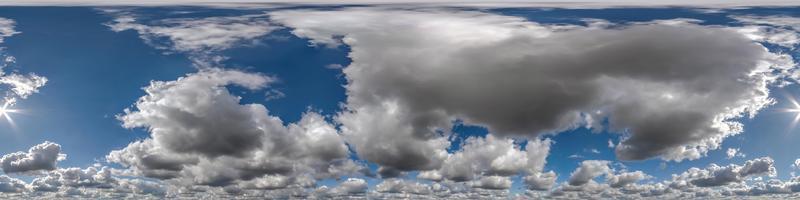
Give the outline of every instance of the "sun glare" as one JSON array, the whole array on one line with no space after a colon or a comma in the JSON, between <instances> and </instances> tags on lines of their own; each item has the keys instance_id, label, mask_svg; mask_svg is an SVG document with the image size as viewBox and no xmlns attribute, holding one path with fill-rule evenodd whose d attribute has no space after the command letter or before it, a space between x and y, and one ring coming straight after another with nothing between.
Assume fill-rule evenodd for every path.
<instances>
[{"instance_id":1,"label":"sun glare","mask_svg":"<svg viewBox=\"0 0 800 200\"><path fill-rule=\"evenodd\" d=\"M795 115L793 120L790 126L790 129L794 129L794 128L800 120L800 103L792 96L788 95L787 98L792 104L791 106L793 107L785 109L784 109L781 111L788 112L796 114Z\"/></svg>"},{"instance_id":2,"label":"sun glare","mask_svg":"<svg viewBox=\"0 0 800 200\"><path fill-rule=\"evenodd\" d=\"M17 112L17 110L9 108L10 106L10 104L5 104L1 107L0 108L0 117L2 117L6 118L7 121L13 125L14 122L9 114Z\"/></svg>"}]
</instances>

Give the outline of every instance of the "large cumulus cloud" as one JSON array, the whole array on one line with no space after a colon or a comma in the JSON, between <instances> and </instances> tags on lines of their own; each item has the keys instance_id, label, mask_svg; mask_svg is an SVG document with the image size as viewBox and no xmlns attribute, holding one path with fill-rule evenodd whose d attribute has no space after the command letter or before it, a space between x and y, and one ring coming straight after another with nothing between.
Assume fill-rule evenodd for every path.
<instances>
[{"instance_id":1,"label":"large cumulus cloud","mask_svg":"<svg viewBox=\"0 0 800 200\"><path fill-rule=\"evenodd\" d=\"M283 11L270 13L272 19L294 29L293 34L308 38L316 45L349 45L353 62L342 70L347 78L347 110L337 118L343 125L343 133L364 158L379 164L405 169L431 169L446 158L435 151L442 146L437 133L447 132L455 119L488 127L493 134L509 136L535 136L568 130L587 123L597 130L606 130L624 134L624 138L616 148L617 157L626 160L637 160L660 156L668 160L697 159L711 149L717 149L724 138L742 132L742 126L734 120L746 114L753 114L772 102L768 96L766 71L774 56L763 47L737 32L728 29L683 23L644 23L618 26L614 28L544 25L518 18L477 12L430 10L343 9L330 11ZM379 140L386 137L403 138L396 140ZM599 122L609 121L608 127Z\"/></svg>"},{"instance_id":2,"label":"large cumulus cloud","mask_svg":"<svg viewBox=\"0 0 800 200\"><path fill-rule=\"evenodd\" d=\"M348 151L343 140L332 125L322 116L313 112L306 113L299 122L284 125L279 118L269 115L268 111L262 104L240 104L240 98L231 94L227 87L241 87L252 90L265 88L274 78L260 74L212 68L191 74L174 81L155 81L146 88L147 95L139 99L132 110L118 116L124 127L133 128L142 127L150 132L152 137L132 143L126 148L112 152L107 156L108 160L129 167L131 173L164 179L176 178L185 183L224 186L252 179L283 182L282 176L290 176L286 179L291 181L295 173L310 173L322 178L327 173L358 173L359 168L346 158Z\"/></svg>"},{"instance_id":3,"label":"large cumulus cloud","mask_svg":"<svg viewBox=\"0 0 800 200\"><path fill-rule=\"evenodd\" d=\"M712 163L708 168L704 169L692 168L678 176L677 177L678 180L685 180L696 186L703 187L707 187L720 186L743 181L748 177L755 176L775 176L777 172L773 165L774 161L771 157L762 157L747 161L746 161L744 165L737 165L733 164L726 166L720 166Z\"/></svg>"}]
</instances>

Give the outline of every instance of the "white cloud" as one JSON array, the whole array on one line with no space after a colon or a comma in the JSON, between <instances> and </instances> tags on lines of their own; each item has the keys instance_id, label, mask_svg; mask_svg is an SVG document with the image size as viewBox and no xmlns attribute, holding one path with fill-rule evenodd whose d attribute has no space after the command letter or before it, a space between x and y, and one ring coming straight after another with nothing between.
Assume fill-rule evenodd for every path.
<instances>
[{"instance_id":1,"label":"white cloud","mask_svg":"<svg viewBox=\"0 0 800 200\"><path fill-rule=\"evenodd\" d=\"M446 179L456 181L465 181L481 179L480 175L487 175L510 176L522 173L533 174L541 172L544 166L549 150L551 141L547 140L533 140L528 142L525 150L523 150L510 139L501 139L492 135L488 135L484 138L476 137L471 137L465 140L463 145L458 152L449 155L439 171Z\"/></svg>"},{"instance_id":2,"label":"white cloud","mask_svg":"<svg viewBox=\"0 0 800 200\"><path fill-rule=\"evenodd\" d=\"M353 194L359 194L364 193L366 192L368 188L368 184L367 183L364 179L352 178L348 178L348 179L341 183L333 190L340 193Z\"/></svg>"},{"instance_id":3,"label":"white cloud","mask_svg":"<svg viewBox=\"0 0 800 200\"><path fill-rule=\"evenodd\" d=\"M681 23L668 25L661 23L632 24L612 29L576 26L556 28L527 21L522 18L467 11L419 10L397 10L354 8L328 11L300 10L270 12L271 19L291 28L295 35L311 39L314 45L350 45L353 62L342 70L348 79L346 110L336 119L343 124L343 134L363 158L382 165L409 170L429 170L439 165L444 157L441 149L446 146L437 131L448 133L453 121L459 119L469 124L488 127L492 134L533 136L573 129L585 123L586 115L596 119L608 118L610 132L630 132L616 147L617 157L626 160L639 160L659 156L666 160L696 159L717 148L723 140L742 131L742 125L735 120L747 114L752 115L773 102L768 95L770 65L775 55L766 51L764 47L734 31L723 28ZM602 124L592 123L591 128L603 129Z\"/></svg>"},{"instance_id":4,"label":"white cloud","mask_svg":"<svg viewBox=\"0 0 800 200\"><path fill-rule=\"evenodd\" d=\"M304 5L329 5L356 4L396 6L413 5L419 7L438 7L449 6L490 8L501 7L571 8L595 9L621 7L675 7L724 8L732 8L758 6L797 6L798 2L790 0L765 0L756 2L745 0L705 0L701 1L679 0L665 0L647 1L625 0L536 0L530 1L508 0L493 1L475 0L461 0L429 1L413 0L409 1L387 0L357 0L337 1L315 0L298 0L294 1L278 0L240 0L223 2L214 0L170 0L166 1L146 0L134 1L130 0L108 1L84 0L30 0L26 1L1 1L0 5L24 5L33 6L58 5L62 6L67 5L123 6L168 6L183 5L237 8L247 8L260 7L265 8Z\"/></svg>"},{"instance_id":5,"label":"white cloud","mask_svg":"<svg viewBox=\"0 0 800 200\"><path fill-rule=\"evenodd\" d=\"M397 179L391 178L393 179L385 179L379 184L375 186L375 190L379 192L386 193L402 193L421 194L423 195L430 194L433 192L430 186L425 184L405 180L401 179Z\"/></svg>"},{"instance_id":6,"label":"white cloud","mask_svg":"<svg viewBox=\"0 0 800 200\"><path fill-rule=\"evenodd\" d=\"M762 157L747 161L746 161L744 165L737 165L733 164L726 166L720 166L712 163L708 168L704 169L692 168L681 174L673 177L674 180L687 182L700 187L708 187L721 186L733 183L737 183L742 181L749 176L775 176L777 172L773 165L774 161L768 157Z\"/></svg>"},{"instance_id":7,"label":"white cloud","mask_svg":"<svg viewBox=\"0 0 800 200\"><path fill-rule=\"evenodd\" d=\"M633 172L625 172L618 174L611 174L606 177L607 178L606 182L612 187L617 188L632 184L651 177L641 171L635 171Z\"/></svg>"},{"instance_id":8,"label":"white cloud","mask_svg":"<svg viewBox=\"0 0 800 200\"><path fill-rule=\"evenodd\" d=\"M528 187L528 189L535 190L549 190L554 185L556 180L557 180L557 176L555 172L551 171L547 172L541 173L539 173L532 175L531 175L524 177L524 181Z\"/></svg>"},{"instance_id":9,"label":"white cloud","mask_svg":"<svg viewBox=\"0 0 800 200\"><path fill-rule=\"evenodd\" d=\"M730 16L734 19L746 25L746 26L738 28L738 31L755 40L771 43L793 49L800 43L800 18L785 16L766 16L744 15L740 15L738 16Z\"/></svg>"},{"instance_id":10,"label":"white cloud","mask_svg":"<svg viewBox=\"0 0 800 200\"><path fill-rule=\"evenodd\" d=\"M731 159L735 157L745 157L745 154L740 152L741 151L737 148L728 148L726 152L726 157L727 159Z\"/></svg>"},{"instance_id":11,"label":"white cloud","mask_svg":"<svg viewBox=\"0 0 800 200\"><path fill-rule=\"evenodd\" d=\"M792 167L796 169L800 168L800 159L796 159L792 165Z\"/></svg>"},{"instance_id":12,"label":"white cloud","mask_svg":"<svg viewBox=\"0 0 800 200\"><path fill-rule=\"evenodd\" d=\"M15 29L16 22L13 20L5 18L0 18L0 43L4 42L4 38L12 36L16 34L21 33L17 31Z\"/></svg>"},{"instance_id":13,"label":"white cloud","mask_svg":"<svg viewBox=\"0 0 800 200\"><path fill-rule=\"evenodd\" d=\"M20 193L26 191L25 183L21 180L7 176L8 175L0 175L0 193Z\"/></svg>"},{"instance_id":14,"label":"white cloud","mask_svg":"<svg viewBox=\"0 0 800 200\"><path fill-rule=\"evenodd\" d=\"M212 67L227 58L213 54L219 51L231 48L236 45L256 43L258 38L265 36L277 28L270 25L264 15L250 15L225 17L189 18L168 19L158 20L149 24L144 24L136 20L135 16L127 13L117 13L109 11L113 14L118 14L112 23L105 24L117 32L128 30L136 30L145 42L158 48L176 52L188 53L198 67ZM161 40L167 39L166 43Z\"/></svg>"},{"instance_id":15,"label":"white cloud","mask_svg":"<svg viewBox=\"0 0 800 200\"><path fill-rule=\"evenodd\" d=\"M571 174L568 181L570 185L575 186L581 186L588 183L593 179L601 175L611 173L611 170L608 165L610 161L596 160L586 160L581 162L580 166Z\"/></svg>"},{"instance_id":16,"label":"white cloud","mask_svg":"<svg viewBox=\"0 0 800 200\"><path fill-rule=\"evenodd\" d=\"M43 86L47 83L48 79L45 77L32 73L25 75L14 72L6 72L6 69L16 63L16 58L12 56L1 53L4 48L0 47L0 85L6 85L8 89L3 96L3 102L1 106L4 108L10 108L15 105L19 99L25 99L32 94L39 92L39 88ZM4 42L4 38L12 36L21 33L15 30L16 22L13 20L4 18L0 18L0 44Z\"/></svg>"},{"instance_id":17,"label":"white cloud","mask_svg":"<svg viewBox=\"0 0 800 200\"><path fill-rule=\"evenodd\" d=\"M26 152L17 152L4 155L0 159L0 164L5 173L19 173L43 170L52 170L56 169L57 162L66 158L66 155L61 153L61 145L47 141L43 143L33 146Z\"/></svg>"}]
</instances>

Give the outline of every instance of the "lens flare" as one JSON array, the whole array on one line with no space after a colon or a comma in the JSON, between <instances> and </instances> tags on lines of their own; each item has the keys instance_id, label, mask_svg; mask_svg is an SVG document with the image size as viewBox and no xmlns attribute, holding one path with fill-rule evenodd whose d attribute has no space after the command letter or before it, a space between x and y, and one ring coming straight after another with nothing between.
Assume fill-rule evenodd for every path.
<instances>
[{"instance_id":1,"label":"lens flare","mask_svg":"<svg viewBox=\"0 0 800 200\"><path fill-rule=\"evenodd\" d=\"M14 123L14 122L10 115L11 113L15 113L18 112L17 110L9 108L13 105L8 102L4 104L2 105L4 106L0 107L0 116L4 117L13 127Z\"/></svg>"},{"instance_id":2,"label":"lens flare","mask_svg":"<svg viewBox=\"0 0 800 200\"><path fill-rule=\"evenodd\" d=\"M798 103L797 99L790 95L787 95L787 100L789 100L791 104L792 107L790 108L781 109L780 111L793 113L796 115L795 116L790 126L790 129L794 129L800 120L800 103Z\"/></svg>"}]
</instances>

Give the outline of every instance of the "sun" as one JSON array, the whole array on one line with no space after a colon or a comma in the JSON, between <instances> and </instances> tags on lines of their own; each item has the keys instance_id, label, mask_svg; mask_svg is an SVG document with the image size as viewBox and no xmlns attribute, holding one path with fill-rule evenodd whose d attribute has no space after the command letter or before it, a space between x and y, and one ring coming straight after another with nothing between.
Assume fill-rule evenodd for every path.
<instances>
[{"instance_id":1,"label":"sun","mask_svg":"<svg viewBox=\"0 0 800 200\"><path fill-rule=\"evenodd\" d=\"M0 108L0 117L2 117L6 118L7 121L13 125L14 121L12 119L10 115L11 113L15 113L18 111L10 108L11 104L5 104L1 107Z\"/></svg>"}]
</instances>

